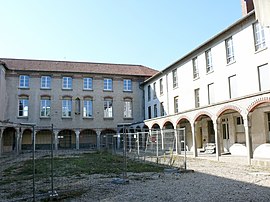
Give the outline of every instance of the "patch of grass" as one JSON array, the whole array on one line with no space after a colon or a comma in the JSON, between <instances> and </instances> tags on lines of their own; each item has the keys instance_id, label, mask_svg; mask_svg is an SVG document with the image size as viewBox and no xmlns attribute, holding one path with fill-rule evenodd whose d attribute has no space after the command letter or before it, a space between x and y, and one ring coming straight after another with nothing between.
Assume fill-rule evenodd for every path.
<instances>
[{"instance_id":1,"label":"patch of grass","mask_svg":"<svg viewBox=\"0 0 270 202\"><path fill-rule=\"evenodd\" d=\"M122 156L113 155L109 153L105 152L96 152L94 153L85 153L80 155L72 156L67 156L66 155L64 159L63 156L55 157L53 161L54 167L54 177L67 177L84 175L99 174L120 174L123 172L124 164L124 160ZM33 163L31 159L26 161L12 166L5 170L4 171L4 175L5 177L0 184L5 184L13 182L18 182L24 180L28 180L32 178L33 172ZM159 172L163 171L163 168L153 164L149 164L135 161L127 159L127 172L132 172L136 173L145 172ZM51 160L47 158L35 159L35 174L37 179L49 178L51 174Z\"/></svg>"}]
</instances>

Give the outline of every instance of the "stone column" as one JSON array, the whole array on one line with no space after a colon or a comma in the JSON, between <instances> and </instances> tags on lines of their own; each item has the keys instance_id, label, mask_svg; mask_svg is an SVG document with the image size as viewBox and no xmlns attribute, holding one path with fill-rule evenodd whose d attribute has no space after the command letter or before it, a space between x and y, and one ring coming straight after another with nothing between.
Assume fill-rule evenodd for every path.
<instances>
[{"instance_id":1,"label":"stone column","mask_svg":"<svg viewBox=\"0 0 270 202\"><path fill-rule=\"evenodd\" d=\"M0 157L2 154L2 150L3 150L2 146L3 142L2 144L3 140L2 142L3 135L3 131L5 130L0 129Z\"/></svg>"},{"instance_id":2,"label":"stone column","mask_svg":"<svg viewBox=\"0 0 270 202\"><path fill-rule=\"evenodd\" d=\"M198 155L197 149L196 138L196 122L195 122L192 124L191 125L192 138L193 144L193 157L197 157ZM185 132L186 134L186 131Z\"/></svg>"},{"instance_id":3,"label":"stone column","mask_svg":"<svg viewBox=\"0 0 270 202\"><path fill-rule=\"evenodd\" d=\"M16 151L17 156L19 153L19 149L20 145L19 147L20 141L20 129L18 128L14 129L16 130L15 139L16 137L16 150L15 148Z\"/></svg>"},{"instance_id":4,"label":"stone column","mask_svg":"<svg viewBox=\"0 0 270 202\"><path fill-rule=\"evenodd\" d=\"M162 131L165 131L161 129L160 131L161 133L161 148L163 152L164 149L164 132Z\"/></svg>"},{"instance_id":5,"label":"stone column","mask_svg":"<svg viewBox=\"0 0 270 202\"><path fill-rule=\"evenodd\" d=\"M216 150L216 157L219 162L219 157L221 154L220 143L219 132L218 128L219 124L220 124L218 120L215 122L213 121L214 130L215 134L215 138Z\"/></svg>"},{"instance_id":6,"label":"stone column","mask_svg":"<svg viewBox=\"0 0 270 202\"><path fill-rule=\"evenodd\" d=\"M243 118L244 122L244 126L246 139L247 155L247 161L248 165L251 165L251 159L253 156L252 148L252 144L250 132L250 123L248 115L244 117Z\"/></svg>"},{"instance_id":7,"label":"stone column","mask_svg":"<svg viewBox=\"0 0 270 202\"><path fill-rule=\"evenodd\" d=\"M177 155L178 153L178 136L177 131L178 130L174 129L175 142L175 146L176 148L175 149ZM181 144L181 137L180 139L180 146ZM179 154L181 154L181 150L180 149Z\"/></svg>"},{"instance_id":8,"label":"stone column","mask_svg":"<svg viewBox=\"0 0 270 202\"><path fill-rule=\"evenodd\" d=\"M80 131L78 130L75 131L76 137L76 150L79 150L79 139Z\"/></svg>"},{"instance_id":9,"label":"stone column","mask_svg":"<svg viewBox=\"0 0 270 202\"><path fill-rule=\"evenodd\" d=\"M55 148L56 152L58 149L58 142L59 144L58 139L58 135L59 131L58 130L54 130L54 134L53 132L54 136L54 140Z\"/></svg>"},{"instance_id":10,"label":"stone column","mask_svg":"<svg viewBox=\"0 0 270 202\"><path fill-rule=\"evenodd\" d=\"M100 138L101 132L102 131L98 130L96 132L97 134L96 145L98 152L100 149Z\"/></svg>"}]
</instances>

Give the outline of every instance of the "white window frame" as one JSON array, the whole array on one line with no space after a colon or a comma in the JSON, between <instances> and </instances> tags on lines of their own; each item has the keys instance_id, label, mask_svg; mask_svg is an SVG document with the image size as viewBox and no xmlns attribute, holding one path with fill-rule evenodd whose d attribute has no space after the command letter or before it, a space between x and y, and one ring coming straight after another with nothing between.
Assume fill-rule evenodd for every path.
<instances>
[{"instance_id":1,"label":"white window frame","mask_svg":"<svg viewBox=\"0 0 270 202\"><path fill-rule=\"evenodd\" d=\"M86 90L93 90L93 79L90 77L85 77L87 78L83 78L83 89Z\"/></svg>"},{"instance_id":2,"label":"white window frame","mask_svg":"<svg viewBox=\"0 0 270 202\"><path fill-rule=\"evenodd\" d=\"M229 91L229 97L230 99L235 98L238 96L237 89L237 79L236 75L231 75L233 76L228 77Z\"/></svg>"},{"instance_id":3,"label":"white window frame","mask_svg":"<svg viewBox=\"0 0 270 202\"><path fill-rule=\"evenodd\" d=\"M153 99L156 99L157 98L156 87L156 82L154 82L153 85Z\"/></svg>"},{"instance_id":4,"label":"white window frame","mask_svg":"<svg viewBox=\"0 0 270 202\"><path fill-rule=\"evenodd\" d=\"M111 98L104 98L104 118L113 118L113 99Z\"/></svg>"},{"instance_id":5,"label":"white window frame","mask_svg":"<svg viewBox=\"0 0 270 202\"><path fill-rule=\"evenodd\" d=\"M195 108L201 107L200 106L200 94L199 93L200 89L198 88L194 90L194 96L195 104Z\"/></svg>"},{"instance_id":6,"label":"white window frame","mask_svg":"<svg viewBox=\"0 0 270 202\"><path fill-rule=\"evenodd\" d=\"M51 101L49 97L41 97L40 104L40 117L44 118L49 117L50 117L51 111Z\"/></svg>"},{"instance_id":7,"label":"white window frame","mask_svg":"<svg viewBox=\"0 0 270 202\"><path fill-rule=\"evenodd\" d=\"M229 64L235 61L235 56L234 52L233 41L232 37L231 37L225 40L226 51L226 54L227 64Z\"/></svg>"},{"instance_id":8,"label":"white window frame","mask_svg":"<svg viewBox=\"0 0 270 202\"><path fill-rule=\"evenodd\" d=\"M113 89L113 80L110 78L104 78L104 91L112 91Z\"/></svg>"},{"instance_id":9,"label":"white window frame","mask_svg":"<svg viewBox=\"0 0 270 202\"><path fill-rule=\"evenodd\" d=\"M84 98L83 105L83 117L86 118L92 118L93 116L93 99L91 98Z\"/></svg>"},{"instance_id":10,"label":"white window frame","mask_svg":"<svg viewBox=\"0 0 270 202\"><path fill-rule=\"evenodd\" d=\"M41 76L40 83L41 89L51 89L51 76Z\"/></svg>"},{"instance_id":11,"label":"white window frame","mask_svg":"<svg viewBox=\"0 0 270 202\"><path fill-rule=\"evenodd\" d=\"M62 89L72 89L72 77L63 77L62 80Z\"/></svg>"},{"instance_id":12,"label":"white window frame","mask_svg":"<svg viewBox=\"0 0 270 202\"><path fill-rule=\"evenodd\" d=\"M158 109L157 108L157 104L154 104L154 117L155 117L159 116L157 115Z\"/></svg>"},{"instance_id":13,"label":"white window frame","mask_svg":"<svg viewBox=\"0 0 270 202\"><path fill-rule=\"evenodd\" d=\"M258 51L264 49L266 46L265 36L264 29L260 24L258 21L257 22L253 24L253 28L254 40L255 51Z\"/></svg>"},{"instance_id":14,"label":"white window frame","mask_svg":"<svg viewBox=\"0 0 270 202\"><path fill-rule=\"evenodd\" d=\"M210 83L209 85L208 83L207 89L208 87L207 91L208 89L208 104L213 104L215 102L214 97L214 83Z\"/></svg>"},{"instance_id":15,"label":"white window frame","mask_svg":"<svg viewBox=\"0 0 270 202\"><path fill-rule=\"evenodd\" d=\"M164 102L161 102L160 105L160 116L164 116L165 114Z\"/></svg>"},{"instance_id":16,"label":"white window frame","mask_svg":"<svg viewBox=\"0 0 270 202\"><path fill-rule=\"evenodd\" d=\"M196 57L192 59L193 73L193 79L195 79L199 78L199 72L198 65L198 61L197 57Z\"/></svg>"},{"instance_id":17,"label":"white window frame","mask_svg":"<svg viewBox=\"0 0 270 202\"><path fill-rule=\"evenodd\" d=\"M132 103L132 99L128 98L125 98L124 101L124 118L132 118L133 116Z\"/></svg>"},{"instance_id":18,"label":"white window frame","mask_svg":"<svg viewBox=\"0 0 270 202\"><path fill-rule=\"evenodd\" d=\"M174 98L174 113L178 113L179 111L179 98L180 97L176 96Z\"/></svg>"},{"instance_id":19,"label":"white window frame","mask_svg":"<svg viewBox=\"0 0 270 202\"><path fill-rule=\"evenodd\" d=\"M132 80L130 79L124 79L123 81L123 85L124 91L126 91L131 92L132 90Z\"/></svg>"},{"instance_id":20,"label":"white window frame","mask_svg":"<svg viewBox=\"0 0 270 202\"><path fill-rule=\"evenodd\" d=\"M23 97L19 97L18 104L18 117L28 117L29 115L29 98L25 96L21 96Z\"/></svg>"},{"instance_id":21,"label":"white window frame","mask_svg":"<svg viewBox=\"0 0 270 202\"><path fill-rule=\"evenodd\" d=\"M68 97L64 97L66 98L63 98L62 103L62 117L65 118L70 118L72 113L72 98Z\"/></svg>"},{"instance_id":22,"label":"white window frame","mask_svg":"<svg viewBox=\"0 0 270 202\"><path fill-rule=\"evenodd\" d=\"M211 49L207 49L209 50L205 51L205 55L206 65L206 73L212 72L213 70L212 56Z\"/></svg>"},{"instance_id":23,"label":"white window frame","mask_svg":"<svg viewBox=\"0 0 270 202\"><path fill-rule=\"evenodd\" d=\"M173 88L177 88L178 86L178 80L177 69L173 69L175 70L172 70L172 74L173 84Z\"/></svg>"},{"instance_id":24,"label":"white window frame","mask_svg":"<svg viewBox=\"0 0 270 202\"><path fill-rule=\"evenodd\" d=\"M163 95L163 79L162 77L159 81L160 85L160 95Z\"/></svg>"},{"instance_id":25,"label":"white window frame","mask_svg":"<svg viewBox=\"0 0 270 202\"><path fill-rule=\"evenodd\" d=\"M19 78L19 87L22 88L29 88L30 78L28 75L20 75Z\"/></svg>"}]
</instances>

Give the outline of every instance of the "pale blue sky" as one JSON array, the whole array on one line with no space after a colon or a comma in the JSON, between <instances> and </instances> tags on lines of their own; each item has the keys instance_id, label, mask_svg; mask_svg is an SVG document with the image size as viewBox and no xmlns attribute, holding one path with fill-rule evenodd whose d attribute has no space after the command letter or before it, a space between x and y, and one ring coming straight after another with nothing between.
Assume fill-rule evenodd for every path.
<instances>
[{"instance_id":1,"label":"pale blue sky","mask_svg":"<svg viewBox=\"0 0 270 202\"><path fill-rule=\"evenodd\" d=\"M117 0L0 0L0 43L0 58L19 58L97 62L112 63L137 64L144 65L155 69L162 70L210 38L226 28L236 21L241 18L241 9L240 0Z\"/></svg>"}]
</instances>

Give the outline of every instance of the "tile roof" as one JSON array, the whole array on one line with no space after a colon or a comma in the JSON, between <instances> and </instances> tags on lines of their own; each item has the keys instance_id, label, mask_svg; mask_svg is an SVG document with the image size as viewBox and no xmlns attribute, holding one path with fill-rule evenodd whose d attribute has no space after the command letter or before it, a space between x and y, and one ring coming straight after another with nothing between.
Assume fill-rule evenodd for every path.
<instances>
[{"instance_id":1,"label":"tile roof","mask_svg":"<svg viewBox=\"0 0 270 202\"><path fill-rule=\"evenodd\" d=\"M41 60L24 59L20 59L0 58L0 61L4 62L7 68L11 70L34 71L46 71L46 72L50 71L57 72L83 73L106 74L123 75L146 76L152 76L159 71L140 65L120 64L102 63L80 62L63 61Z\"/></svg>"}]
</instances>

